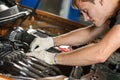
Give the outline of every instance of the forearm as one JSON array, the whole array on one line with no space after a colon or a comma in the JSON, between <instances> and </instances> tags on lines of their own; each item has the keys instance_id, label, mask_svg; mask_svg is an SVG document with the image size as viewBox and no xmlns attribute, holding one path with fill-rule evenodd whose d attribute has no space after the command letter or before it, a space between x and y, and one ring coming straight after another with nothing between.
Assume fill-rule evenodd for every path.
<instances>
[{"instance_id":1,"label":"forearm","mask_svg":"<svg viewBox=\"0 0 120 80\"><path fill-rule=\"evenodd\" d=\"M92 27L81 28L70 32L59 36L54 37L54 42L55 46L64 45L68 45L73 46L82 45L88 42L93 40L97 37L104 33L105 29L106 31L105 27L96 28L95 26L90 26Z\"/></svg>"},{"instance_id":2,"label":"forearm","mask_svg":"<svg viewBox=\"0 0 120 80\"><path fill-rule=\"evenodd\" d=\"M78 29L65 34L58 36L54 37L54 38L53 41L54 39L54 44L55 46L64 45L69 45L73 46L82 45L88 42L93 40L98 37L105 34L109 29L108 24L109 26L109 21L105 21L107 22L105 23L100 27L97 27L93 25L91 25L87 27Z\"/></svg>"},{"instance_id":3,"label":"forearm","mask_svg":"<svg viewBox=\"0 0 120 80\"><path fill-rule=\"evenodd\" d=\"M98 57L94 57L96 56L98 55L93 56L95 55L93 55L93 51L95 54L95 50L91 50L91 52L89 47L88 50L89 48L89 52L87 49L83 48L79 48L79 49L71 51L71 52L57 54L55 58L56 64L66 65L70 65L71 67L71 65L76 66L76 65L80 66L84 66L92 64L97 63L97 59L96 60L95 62L95 58L96 58Z\"/></svg>"},{"instance_id":4,"label":"forearm","mask_svg":"<svg viewBox=\"0 0 120 80\"><path fill-rule=\"evenodd\" d=\"M93 45L89 45L85 47L80 48L76 50L70 51L72 52L63 53L56 55L55 60L56 60L56 64L67 65L71 65L75 66L76 65L80 66L84 66L93 64L100 63L104 62L112 53L113 52L105 52L105 48L103 45L102 47L98 44L91 44Z\"/></svg>"},{"instance_id":5,"label":"forearm","mask_svg":"<svg viewBox=\"0 0 120 80\"><path fill-rule=\"evenodd\" d=\"M88 37L88 32L84 29L77 29L79 30L75 30L65 34L58 36L54 37L55 46L64 45L72 45L70 46L80 45L85 43L90 40L88 39L87 35Z\"/></svg>"}]
</instances>

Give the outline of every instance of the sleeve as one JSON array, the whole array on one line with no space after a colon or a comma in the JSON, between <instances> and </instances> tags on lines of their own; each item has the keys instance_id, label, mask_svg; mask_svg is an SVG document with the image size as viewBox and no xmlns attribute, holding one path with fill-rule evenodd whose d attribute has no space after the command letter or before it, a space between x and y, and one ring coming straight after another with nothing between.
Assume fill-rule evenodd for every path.
<instances>
[{"instance_id":1,"label":"sleeve","mask_svg":"<svg viewBox=\"0 0 120 80\"><path fill-rule=\"evenodd\" d=\"M109 27L111 28L115 25L120 24L120 10L119 10L116 15L116 16L110 19L111 22L110 23Z\"/></svg>"},{"instance_id":2,"label":"sleeve","mask_svg":"<svg viewBox=\"0 0 120 80\"><path fill-rule=\"evenodd\" d=\"M116 20L115 24L120 24L120 11L119 9L117 16L116 15Z\"/></svg>"}]
</instances>

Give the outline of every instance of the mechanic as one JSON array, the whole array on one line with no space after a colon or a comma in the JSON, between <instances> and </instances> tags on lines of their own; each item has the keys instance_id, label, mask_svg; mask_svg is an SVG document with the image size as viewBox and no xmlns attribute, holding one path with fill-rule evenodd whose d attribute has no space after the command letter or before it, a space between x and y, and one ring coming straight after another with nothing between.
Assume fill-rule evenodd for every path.
<instances>
[{"instance_id":1,"label":"mechanic","mask_svg":"<svg viewBox=\"0 0 120 80\"><path fill-rule=\"evenodd\" d=\"M102 63L106 61L112 53L120 47L120 39L119 41L120 35L120 0L73 0L73 6L79 9L83 15L85 21L91 21L93 24L87 27L78 29L65 34L59 36L53 37L42 38L38 37L33 40L31 44L31 52L26 55L33 56L34 56L50 64L54 64L67 65L76 66L76 65L80 66L84 66L98 63ZM102 36L104 36L98 43L92 44L87 45L71 51L57 54L55 54L45 51L46 50L51 47L55 46L66 45L75 46L82 45L89 42L94 40L100 36L104 35ZM39 46L38 47L38 48L35 47ZM110 30L109 28L110 26Z\"/></svg>"}]
</instances>

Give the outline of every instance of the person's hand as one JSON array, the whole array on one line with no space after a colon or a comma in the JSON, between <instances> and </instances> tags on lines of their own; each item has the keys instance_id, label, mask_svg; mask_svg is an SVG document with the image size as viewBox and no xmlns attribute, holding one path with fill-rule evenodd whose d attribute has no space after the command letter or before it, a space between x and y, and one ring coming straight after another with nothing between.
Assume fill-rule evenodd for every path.
<instances>
[{"instance_id":1,"label":"person's hand","mask_svg":"<svg viewBox=\"0 0 120 80\"><path fill-rule=\"evenodd\" d=\"M51 53L47 51L41 50L43 51L35 51L28 53L26 53L26 55L35 57L44 61L49 64L55 64L55 59L56 53Z\"/></svg>"},{"instance_id":2,"label":"person's hand","mask_svg":"<svg viewBox=\"0 0 120 80\"><path fill-rule=\"evenodd\" d=\"M31 51L38 51L45 50L49 49L49 48L54 46L54 42L52 37L43 38L39 37L38 37L34 39L30 45Z\"/></svg>"}]
</instances>

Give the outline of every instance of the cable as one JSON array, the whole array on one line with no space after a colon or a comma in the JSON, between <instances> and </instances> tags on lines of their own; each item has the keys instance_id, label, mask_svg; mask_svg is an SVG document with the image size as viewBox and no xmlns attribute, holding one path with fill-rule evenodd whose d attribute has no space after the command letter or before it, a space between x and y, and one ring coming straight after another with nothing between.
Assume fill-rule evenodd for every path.
<instances>
[{"instance_id":1,"label":"cable","mask_svg":"<svg viewBox=\"0 0 120 80\"><path fill-rule=\"evenodd\" d=\"M8 18L17 16L23 14L29 15L28 14L30 13L27 11L23 12L20 12L16 14L12 15L6 17L0 18L0 20Z\"/></svg>"}]
</instances>

